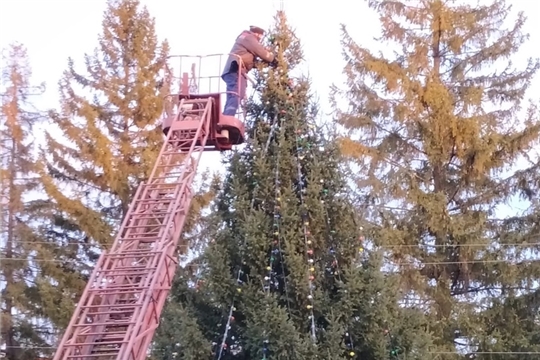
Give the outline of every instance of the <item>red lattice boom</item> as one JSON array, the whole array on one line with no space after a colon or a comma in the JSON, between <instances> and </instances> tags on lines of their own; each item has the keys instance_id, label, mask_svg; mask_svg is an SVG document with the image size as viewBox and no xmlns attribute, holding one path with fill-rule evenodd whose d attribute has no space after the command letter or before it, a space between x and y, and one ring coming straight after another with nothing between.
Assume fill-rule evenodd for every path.
<instances>
[{"instance_id":1,"label":"red lattice boom","mask_svg":"<svg viewBox=\"0 0 540 360\"><path fill-rule=\"evenodd\" d=\"M220 93L189 94L185 86L182 93L174 96L176 104L174 113L164 119L166 139L149 180L139 186L111 249L101 255L56 352L53 360L145 360L178 264L176 251L192 198L192 182L203 151L212 150L226 150L244 141L244 126L237 118L221 115ZM187 71L182 78L184 84L188 83Z\"/></svg>"}]
</instances>

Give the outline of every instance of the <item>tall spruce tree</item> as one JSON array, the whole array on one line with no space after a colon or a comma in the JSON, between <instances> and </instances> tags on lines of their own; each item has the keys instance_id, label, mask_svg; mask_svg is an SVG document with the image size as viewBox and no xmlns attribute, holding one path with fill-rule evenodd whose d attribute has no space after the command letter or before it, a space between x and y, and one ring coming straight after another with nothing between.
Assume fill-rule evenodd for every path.
<instances>
[{"instance_id":1,"label":"tall spruce tree","mask_svg":"<svg viewBox=\"0 0 540 360\"><path fill-rule=\"evenodd\" d=\"M399 342L410 353L417 353L409 359L424 359L423 354L428 339L421 330L422 315L411 310L401 311L397 303L396 278L381 274L379 257L361 251L360 233L350 202L336 144L324 138L315 125L316 107L311 100L308 80L293 77L293 73L302 60L300 43L289 26L284 13L278 12L274 28L268 34L268 45L278 53L279 65L275 70L260 64L257 80L259 95L248 102L248 145L228 158L228 173L213 208L213 221L208 231L211 241L205 252L179 273L155 340L153 355L155 359L344 359L387 359L402 351L394 345Z\"/></svg>"},{"instance_id":2,"label":"tall spruce tree","mask_svg":"<svg viewBox=\"0 0 540 360\"><path fill-rule=\"evenodd\" d=\"M29 211L31 202L28 197L37 187L33 132L35 125L45 117L33 107L31 97L42 93L42 86L31 86L31 69L26 49L22 44L14 43L4 50L2 76L0 147L0 208L0 308L0 350L7 360L16 360L35 359L40 347L49 346L48 337L49 329L43 318L46 314L47 309L43 308L37 285L34 281L40 270L41 263L34 261L33 253L38 245L38 239L30 225L32 217Z\"/></svg>"},{"instance_id":3,"label":"tall spruce tree","mask_svg":"<svg viewBox=\"0 0 540 360\"><path fill-rule=\"evenodd\" d=\"M504 29L511 8L501 0L472 5L440 0L416 1L392 1L370 0L369 5L380 17L383 37L378 41L393 45L394 55L378 55L354 41L344 27L343 44L348 82L345 91L336 93L349 101L349 109L338 111L339 122L351 131L351 137L343 141L342 150L356 162L361 205L370 224L368 237L377 245L387 248L387 261L399 269L403 278L403 289L407 297L415 297L432 319L429 326L436 345L431 351L439 354L438 359L470 358L475 353L477 359L502 360L536 358L539 350L539 291L536 283L540 275L540 261L537 256L539 227L539 161L533 150L538 145L540 126L538 108L523 106L527 89L540 66L539 60L530 60L523 69L514 69L511 59L528 36L521 32L526 17L520 13L511 28ZM503 215L499 205L518 201L522 201L524 211Z\"/></svg>"}]
</instances>

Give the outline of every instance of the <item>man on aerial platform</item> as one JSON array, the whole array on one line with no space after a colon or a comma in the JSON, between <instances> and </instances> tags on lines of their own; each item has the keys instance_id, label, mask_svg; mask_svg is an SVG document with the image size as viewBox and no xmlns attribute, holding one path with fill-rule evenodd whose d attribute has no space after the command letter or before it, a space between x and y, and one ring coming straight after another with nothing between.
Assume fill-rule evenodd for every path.
<instances>
[{"instance_id":1,"label":"man on aerial platform","mask_svg":"<svg viewBox=\"0 0 540 360\"><path fill-rule=\"evenodd\" d=\"M265 32L262 28L255 26L250 26L249 31L243 31L237 38L233 46L224 68L221 78L225 81L227 90L227 97L223 115L234 116L238 109L240 102L245 96L247 84L247 74L254 66L256 56L274 67L277 65L275 55L262 46L260 42ZM242 64L241 69L238 63L238 57L240 57Z\"/></svg>"}]
</instances>

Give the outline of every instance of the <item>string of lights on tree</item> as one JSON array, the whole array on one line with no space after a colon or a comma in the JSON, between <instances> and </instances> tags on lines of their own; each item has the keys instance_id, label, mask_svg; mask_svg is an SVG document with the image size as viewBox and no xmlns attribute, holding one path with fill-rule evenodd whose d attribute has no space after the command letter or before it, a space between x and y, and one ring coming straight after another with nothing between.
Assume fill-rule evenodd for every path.
<instances>
[{"instance_id":1,"label":"string of lights on tree","mask_svg":"<svg viewBox=\"0 0 540 360\"><path fill-rule=\"evenodd\" d=\"M274 209L272 227L272 240L268 266L266 267L267 273L264 278L263 289L267 295L279 284L276 276L278 272L275 267L278 262L277 259L281 257L281 262L285 292L287 287L284 271L284 266L282 256L280 237L281 200L279 172L279 151L277 151L277 157L274 172L274 183L275 187L274 198ZM308 268L308 285L309 291L307 308L310 310L311 334L312 338L316 343L316 337L315 318L313 312L314 264L311 234L309 230L309 221L306 207L302 194L305 190L305 181L302 180L300 159L305 158L301 154L303 148L297 142L297 159L299 174L299 184L304 184L303 187L299 188L300 193L301 207L303 210L301 217L304 241L306 245L306 249ZM295 109L292 105L294 92L292 85L292 81L285 75L283 70L277 70L276 79L279 85L284 79L286 84L287 100L284 108L279 109L279 104L275 104L273 113L274 119L272 127L275 130L289 114L290 111ZM227 347L227 338L234 316L234 305L236 298L229 310L229 314L222 340L217 359L220 360ZM269 352L269 339L265 337L262 344L262 359L267 359ZM243 282L241 278L242 270L239 270L237 278L238 287L237 294L242 292L241 286ZM255 189L251 204L251 210L253 210L256 192ZM272 133L269 136L265 153L268 149L268 145L272 139ZM259 184L255 182L255 188L258 189ZM269 335L265 331L265 336Z\"/></svg>"},{"instance_id":2,"label":"string of lights on tree","mask_svg":"<svg viewBox=\"0 0 540 360\"><path fill-rule=\"evenodd\" d=\"M280 261L285 290L287 293L287 288L283 260L283 255L281 249L280 224L281 224L281 206L280 173L279 169L280 165L280 151L277 151L276 162L274 173L274 182L275 192L274 207L272 225L272 241L266 275L264 278L263 289L269 298L272 290L279 287L279 281L277 278L278 269L275 268L278 266L278 257ZM263 360L267 360L269 353L269 343L268 334L265 329L264 335L265 335L262 346ZM269 304L267 304L267 313Z\"/></svg>"},{"instance_id":3,"label":"string of lights on tree","mask_svg":"<svg viewBox=\"0 0 540 360\"><path fill-rule=\"evenodd\" d=\"M306 302L306 307L309 311L310 335L314 343L317 344L317 337L314 308L315 304L314 294L315 286L315 256L312 234L310 230L309 210L304 199L304 195L307 191L307 182L303 171L305 159L310 157L313 145L310 140L308 132L300 130L295 122L295 142L297 173L297 187L300 203L300 216L303 240L305 247L308 292ZM280 235L281 203L279 162L280 153L278 150L274 174L275 194L272 227L272 233L269 258L263 283L263 289L268 297L272 290L279 286L277 263L281 263L284 281L286 281L281 248ZM278 86L286 83L287 100L286 105L281 110L275 109L273 113L272 131L268 138L264 153L266 153L276 127L280 127L283 120L294 115L294 97L295 91L293 81L287 76L283 70L277 70L277 75L274 79ZM217 359L220 360L227 347L227 337L234 315L236 296L232 302ZM344 334L344 342L346 346L348 356L352 358L356 355L352 336L348 328ZM341 273L337 256L336 257L334 246L330 246L329 253L334 260L331 265L334 275L341 281ZM264 331L264 338L262 342L262 360L268 360L270 342L266 331ZM332 235L336 232L331 230L328 213L325 209L327 227L330 244L336 244ZM242 292L242 268L238 272L237 281L238 285L237 295ZM255 182L255 188L250 208L253 209L259 184ZM323 197L328 197L328 190L323 188ZM393 349L390 355L397 355L397 351ZM385 330L385 334L389 335L392 340L389 330ZM363 251L362 246L358 250ZM324 180L320 180L324 185ZM281 257L281 262L277 261ZM287 287L285 282L285 292Z\"/></svg>"},{"instance_id":4,"label":"string of lights on tree","mask_svg":"<svg viewBox=\"0 0 540 360\"><path fill-rule=\"evenodd\" d=\"M247 245L247 237L240 248L240 257L241 261L237 272L236 281L237 286L236 289L236 293L231 302L228 313L223 335L220 342L218 351L214 351L217 360L219 360L223 357L225 349L227 351L227 341L230 328L231 330L231 325L234 320L234 314L237 297L241 294L244 281L242 279L242 275L244 274L243 267L245 263L245 252ZM263 150L263 157L267 153L272 139L278 126L277 117L275 117L272 122L267 141ZM250 202L250 212L251 214L255 206L255 203L259 189L259 184L255 182L255 185L252 198ZM218 345L217 341L212 344L214 349Z\"/></svg>"},{"instance_id":5,"label":"string of lights on tree","mask_svg":"<svg viewBox=\"0 0 540 360\"><path fill-rule=\"evenodd\" d=\"M234 314L237 297L242 291L241 287L243 283L242 277L243 273L242 267L244 266L245 250L247 243L247 238L246 238L240 250L241 254L241 263L237 273L236 282L237 284L236 295L233 299L230 307L224 331L217 355L217 360L221 359L225 350L227 349L227 342L229 330L234 319ZM262 287L270 289L270 285L275 281L273 268L273 264L275 261L275 251L281 253L279 241L279 228L274 226L273 232L274 236L273 244L277 240L278 249L272 249L270 259L271 263L267 268L269 273L265 278L266 283ZM278 119L278 115L283 113L279 111L274 111L274 113L269 117L273 119L270 126L270 130L263 153L263 157L267 152L270 144L274 137L276 129L279 127L281 121ZM255 181L253 193L250 205L250 213L253 211L259 188L259 183ZM262 347L263 358L266 359L269 351L269 342L266 337L263 341ZM279 183L279 172L276 172L276 185ZM279 215L276 220L276 213L274 213L274 221L277 221L279 227ZM279 204L276 204L274 211L279 210ZM213 345L214 349L218 344L214 341ZM279 196L275 196L278 203L279 203ZM279 186L275 186L278 192L279 190ZM272 44L274 39L269 39Z\"/></svg>"},{"instance_id":6,"label":"string of lights on tree","mask_svg":"<svg viewBox=\"0 0 540 360\"><path fill-rule=\"evenodd\" d=\"M310 332L311 338L315 344L317 339L314 310L315 270L315 261L312 235L309 224L309 210L304 200L304 195L307 191L307 183L303 174L303 160L311 156L312 146L307 133L298 128L295 122L295 142L297 173L297 188L300 200L300 211L303 241L305 246L307 273L308 291L306 308L309 310ZM280 249L274 246L279 245L279 216L278 212L280 208L279 177L279 169L276 169L276 206L274 216L274 236L273 247L270 258L270 264L268 268L269 273L265 280L271 283L273 280L273 264L276 258L275 255L280 254ZM280 76L278 76L278 82L283 84L284 80L287 85L287 104L286 109L279 110L279 115L288 115L290 111L294 111L294 96L295 92L293 80L285 76L282 70ZM352 339L349 333L347 333L349 341L346 343L350 349L349 355L354 356ZM265 346L263 350L263 359L266 359L268 341L265 341ZM269 284L266 291L270 290Z\"/></svg>"},{"instance_id":7,"label":"string of lights on tree","mask_svg":"<svg viewBox=\"0 0 540 360\"><path fill-rule=\"evenodd\" d=\"M314 253L312 236L309 226L309 218L308 209L304 200L304 194L307 190L305 178L302 173L302 162L305 158L307 153L311 150L311 143L304 143L305 137L301 129L300 130L295 122L295 142L297 173L297 186L300 202L300 216L303 240L305 247L307 270L307 281L308 291L306 308L309 310L310 334L314 344L317 340L314 310L314 300L315 278ZM294 81L287 76L283 70L278 70L278 75L275 79L278 85L284 85L287 97L285 108L280 110L280 115L289 115L286 117L292 119L296 114L294 94L295 95ZM275 39L270 40L275 42Z\"/></svg>"},{"instance_id":8,"label":"string of lights on tree","mask_svg":"<svg viewBox=\"0 0 540 360\"><path fill-rule=\"evenodd\" d=\"M330 255L333 260L327 270L331 275L335 276L340 283L343 283L343 279L341 275L341 271L339 262L337 254L337 243L334 238L335 230L332 229L329 215L328 211L326 207L324 207L325 218L326 228L326 234L328 238L330 246L329 251ZM350 332L349 325L347 325L344 335L344 342L347 349L347 355L352 358L355 357L354 344L353 338ZM329 191L323 186L322 195L322 201L323 203L329 200ZM358 248L359 252L363 252L363 248L361 244ZM363 240L360 236L359 241Z\"/></svg>"},{"instance_id":9,"label":"string of lights on tree","mask_svg":"<svg viewBox=\"0 0 540 360\"><path fill-rule=\"evenodd\" d=\"M312 235L310 229L308 209L304 200L304 194L307 189L307 184L302 173L302 162L311 149L311 143L305 142L306 138L305 135L295 122L295 138L297 173L297 188L300 200L300 218L302 229L302 233L305 250L307 270L306 276L307 280L308 291L306 308L309 310L310 334L313 342L316 343L317 339L314 309L315 301L314 297L315 283L315 265L314 252ZM280 111L280 115L289 115L288 118L292 119L296 115L295 102L295 85L293 80L280 68L275 79L278 84L285 88L286 98L286 107ZM270 37L269 40L273 46L280 47L277 37Z\"/></svg>"},{"instance_id":10,"label":"string of lights on tree","mask_svg":"<svg viewBox=\"0 0 540 360\"><path fill-rule=\"evenodd\" d=\"M336 232L333 228L330 220L330 216L328 211L328 207L324 207L324 211L326 228L326 235L330 245L329 252L333 260L330 265L326 270L337 279L341 283L345 282L342 276L342 271L340 267L338 255L338 243L334 236ZM387 327L384 332L388 339L389 354L393 358L397 357L402 352L397 341L391 332ZM347 355L352 358L356 357L355 347L352 335L350 331L350 325L346 325L346 329L344 333L344 343L347 349ZM323 182L323 188L321 192L321 203L329 203L332 197ZM357 249L359 254L363 254L365 250L363 245L365 238L361 233L358 237L358 245ZM354 221L355 227L359 229L362 233L363 228ZM346 296L350 296L347 291Z\"/></svg>"},{"instance_id":11,"label":"string of lights on tree","mask_svg":"<svg viewBox=\"0 0 540 360\"><path fill-rule=\"evenodd\" d=\"M305 248L307 271L308 290L307 303L306 307L309 311L310 329L312 341L316 342L317 338L314 311L314 299L313 292L315 288L315 279L314 252L312 235L310 230L309 215L309 210L304 200L304 195L307 190L307 183L305 177L302 173L302 161L306 158L306 154L311 150L311 143L307 140L302 131L295 123L296 143L296 157L298 184L300 203L301 208L300 213L302 224L303 237ZM292 91L290 95L292 96Z\"/></svg>"},{"instance_id":12,"label":"string of lights on tree","mask_svg":"<svg viewBox=\"0 0 540 360\"><path fill-rule=\"evenodd\" d=\"M311 153L313 146L309 138L309 134L303 133L300 129L296 129L297 170L298 172L299 186L301 186L300 196L302 204L302 211L304 230L304 235L308 265L308 278L310 281L310 293L308 297L312 302L307 306L312 310L311 319L313 319L313 302L314 274L315 269L313 266L314 261L313 256L311 233L308 227L309 223L308 209L303 205L303 194L307 191L305 182L302 175L302 161L307 157L312 157ZM334 237L336 232L332 227L327 206L324 206L324 210L327 240L330 245L329 252L332 261L326 270L332 275L341 283L343 283L342 273L337 255L338 245ZM344 343L346 347L346 352L349 357L353 358L357 355L355 351L353 338L348 324L344 333ZM388 338L388 345L390 349L390 357L397 357L401 352L396 340L389 329L385 329L384 333ZM328 203L330 194L325 184L324 179L319 180L323 186L321 193L321 203ZM363 241L365 236L361 235L358 238L358 253L364 253ZM314 322L312 322L312 336L315 336L314 331ZM360 226L355 226L361 231L364 229Z\"/></svg>"},{"instance_id":13,"label":"string of lights on tree","mask_svg":"<svg viewBox=\"0 0 540 360\"><path fill-rule=\"evenodd\" d=\"M341 283L345 282L342 276L342 271L340 267L338 256L338 243L334 236L336 232L333 228L330 220L330 216L328 211L328 207L324 207L324 211L326 228L326 234L330 245L329 252L333 261L327 269L327 271L337 279ZM402 351L397 341L388 327L384 329L384 335L387 336L387 345L389 349L389 354L392 358L396 358ZM350 325L347 325L344 335L344 342L347 349L347 355L353 359L357 355L355 351L353 338L350 329ZM324 185L321 194L321 203L327 203L332 199L327 188ZM365 238L363 234L358 235L358 245L357 249L359 254L362 255L365 250L363 245ZM362 233L363 227L358 225L353 217L353 223ZM347 291L346 296L350 296Z\"/></svg>"}]
</instances>

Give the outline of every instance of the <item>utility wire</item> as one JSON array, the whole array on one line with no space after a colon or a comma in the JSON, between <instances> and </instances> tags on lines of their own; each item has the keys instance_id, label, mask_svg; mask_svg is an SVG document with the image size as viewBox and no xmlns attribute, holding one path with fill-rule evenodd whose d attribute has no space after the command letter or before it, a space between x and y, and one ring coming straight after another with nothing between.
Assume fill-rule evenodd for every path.
<instances>
[{"instance_id":1,"label":"utility wire","mask_svg":"<svg viewBox=\"0 0 540 360\"><path fill-rule=\"evenodd\" d=\"M487 351L483 351L479 352L467 352L470 354L475 354L490 355L488 354L497 355L535 355L540 354L540 351L532 351L528 352L512 351L504 352L506 351L495 351L491 352ZM56 350L58 347L48 346L3 346L4 349L8 348L15 349L31 350L35 349L46 350ZM427 352L427 354L442 355L442 354L453 355L453 354L464 355L464 353L459 351L437 351L433 352Z\"/></svg>"},{"instance_id":2,"label":"utility wire","mask_svg":"<svg viewBox=\"0 0 540 360\"><path fill-rule=\"evenodd\" d=\"M482 243L448 244L393 244L373 245L375 248L412 248L431 247L435 248L454 247L466 248L469 247L488 247L492 246L513 247L529 247L540 246L540 242L526 243L528 242L514 243ZM83 243L59 243L35 241L15 241L13 245L22 244L41 244L61 246L64 247L72 245L93 247L91 246L100 247L98 245ZM536 234L531 237L531 239L540 239L540 234ZM178 247L189 247L189 244L182 244ZM100 249L108 249L104 247ZM0 250L2 250L1 246Z\"/></svg>"},{"instance_id":3,"label":"utility wire","mask_svg":"<svg viewBox=\"0 0 540 360\"><path fill-rule=\"evenodd\" d=\"M426 262L418 261L418 263L412 262L410 261L397 264L395 265L408 265L412 266L427 265L436 265L467 264L492 263L501 263L513 261L518 261L511 259L494 259L492 260L481 260L459 261L434 261ZM44 259L22 258L18 258L0 257L0 261L8 260L17 261L42 262L50 262L67 263L71 263L71 260L51 259ZM540 262L540 258L536 259L528 259L518 260L520 262L512 265L521 265L527 262L533 263L534 262ZM198 264L197 263L186 265L192 267L200 266L204 266L206 264Z\"/></svg>"}]
</instances>

